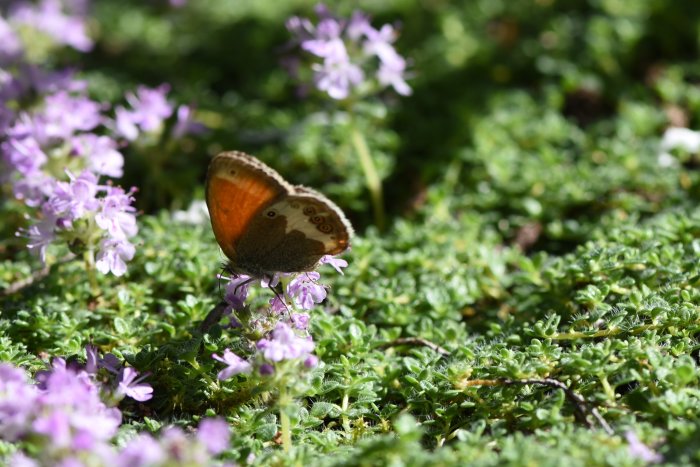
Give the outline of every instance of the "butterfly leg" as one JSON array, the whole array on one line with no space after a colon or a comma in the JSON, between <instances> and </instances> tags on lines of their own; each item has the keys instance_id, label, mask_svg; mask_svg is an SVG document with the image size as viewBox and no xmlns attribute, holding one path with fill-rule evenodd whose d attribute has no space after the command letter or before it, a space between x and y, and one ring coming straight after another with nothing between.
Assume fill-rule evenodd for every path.
<instances>
[{"instance_id":1,"label":"butterfly leg","mask_svg":"<svg viewBox=\"0 0 700 467\"><path fill-rule=\"evenodd\" d=\"M288 315L288 318L291 319L291 311L288 306L286 301L283 287L281 281L277 281L274 286L272 285L274 280L274 276L269 275L265 274L265 279L267 283L267 287L274 293L276 298L283 304Z\"/></svg>"},{"instance_id":2,"label":"butterfly leg","mask_svg":"<svg viewBox=\"0 0 700 467\"><path fill-rule=\"evenodd\" d=\"M259 278L253 277L249 277L249 278L236 285L234 289L234 294L238 294L239 291L241 287L244 287L250 284L258 279Z\"/></svg>"}]
</instances>

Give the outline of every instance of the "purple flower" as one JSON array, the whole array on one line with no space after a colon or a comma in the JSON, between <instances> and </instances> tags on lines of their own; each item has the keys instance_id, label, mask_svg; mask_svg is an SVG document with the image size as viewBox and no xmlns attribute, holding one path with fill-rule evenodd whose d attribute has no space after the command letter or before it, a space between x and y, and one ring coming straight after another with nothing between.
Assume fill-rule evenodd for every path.
<instances>
[{"instance_id":1,"label":"purple flower","mask_svg":"<svg viewBox=\"0 0 700 467\"><path fill-rule=\"evenodd\" d=\"M287 22L287 28L295 37L294 43L317 59L321 58L321 63L315 62L310 65L314 73L314 82L317 88L326 93L333 99L345 99L365 82L367 76L376 76L376 82L382 87L392 86L400 95L409 95L411 90L404 78L406 63L393 46L397 33L392 25L387 24L378 29L372 27L367 16L361 12L355 12L349 20L343 20L333 17L325 6L320 6L315 9L320 21L316 27L306 18L292 17ZM299 66L295 64L292 73L297 77ZM379 60L367 60L374 57Z\"/></svg>"},{"instance_id":2,"label":"purple flower","mask_svg":"<svg viewBox=\"0 0 700 467\"><path fill-rule=\"evenodd\" d=\"M339 100L344 99L348 97L352 88L359 85L364 79L364 74L361 68L346 59L332 60L334 59L327 59L321 64L315 64L311 66L315 73L314 81L319 90L327 92L331 98Z\"/></svg>"},{"instance_id":3,"label":"purple flower","mask_svg":"<svg viewBox=\"0 0 700 467\"><path fill-rule=\"evenodd\" d=\"M121 239L108 238L101 241L100 248L95 265L98 271L104 274L111 272L118 277L126 273L126 261L130 261L133 257L135 253L135 249L134 245L125 240Z\"/></svg>"},{"instance_id":4,"label":"purple flower","mask_svg":"<svg viewBox=\"0 0 700 467\"><path fill-rule=\"evenodd\" d=\"M288 324L279 321L272 333L272 339L260 339L257 344L257 348L262 351L263 356L268 360L275 362L292 359L305 358L312 352L315 346L311 338L299 338Z\"/></svg>"},{"instance_id":5,"label":"purple flower","mask_svg":"<svg viewBox=\"0 0 700 467\"><path fill-rule=\"evenodd\" d=\"M34 90L38 94L52 94L62 90L84 95L87 90L87 82L84 80L75 79L74 71L70 69L56 70L49 70L33 65L26 65L21 69L21 73L18 78L19 79Z\"/></svg>"},{"instance_id":6,"label":"purple flower","mask_svg":"<svg viewBox=\"0 0 700 467\"><path fill-rule=\"evenodd\" d=\"M277 286L280 282L283 276L284 277L289 275L286 273L276 273L271 277L265 277L260 280L260 285L265 288L273 288Z\"/></svg>"},{"instance_id":7,"label":"purple flower","mask_svg":"<svg viewBox=\"0 0 700 467\"><path fill-rule=\"evenodd\" d=\"M177 117L172 133L173 138L179 139L188 134L202 134L207 130L206 126L200 122L195 121L193 118L193 111L192 107L185 105L180 105L177 110Z\"/></svg>"},{"instance_id":8,"label":"purple flower","mask_svg":"<svg viewBox=\"0 0 700 467\"><path fill-rule=\"evenodd\" d=\"M220 380L225 380L230 378L236 374L243 373L249 373L251 370L251 364L238 356L227 348L224 351L222 358L216 354L212 354L212 358L225 364L228 366L220 371L216 377Z\"/></svg>"},{"instance_id":9,"label":"purple flower","mask_svg":"<svg viewBox=\"0 0 700 467\"><path fill-rule=\"evenodd\" d=\"M10 458L9 465L13 467L39 467L40 465L38 462L28 457L27 455L20 451L16 451Z\"/></svg>"},{"instance_id":10,"label":"purple flower","mask_svg":"<svg viewBox=\"0 0 700 467\"><path fill-rule=\"evenodd\" d=\"M114 374L120 373L121 364L122 366L121 361L115 355L111 353L107 353L104 357L98 360L98 364L100 368L103 368Z\"/></svg>"},{"instance_id":11,"label":"purple flower","mask_svg":"<svg viewBox=\"0 0 700 467\"><path fill-rule=\"evenodd\" d=\"M265 376L270 376L274 374L274 368L272 365L268 364L264 364L260 366L259 371L260 375Z\"/></svg>"},{"instance_id":12,"label":"purple flower","mask_svg":"<svg viewBox=\"0 0 700 467\"><path fill-rule=\"evenodd\" d=\"M292 323L296 329L305 330L308 328L310 317L310 315L306 313L293 313L291 316Z\"/></svg>"},{"instance_id":13,"label":"purple flower","mask_svg":"<svg viewBox=\"0 0 700 467\"><path fill-rule=\"evenodd\" d=\"M57 182L48 178L38 177L39 180L46 180L44 189L48 196L41 208L42 215L39 221L20 234L27 236L29 240L27 247L31 250L37 250L41 259L45 261L46 248L55 237L57 232L70 229L74 221L94 214L100 207L100 201L96 196L101 187L97 183L97 178L90 171L85 171L75 178L69 171L70 182ZM21 187L18 183L14 188Z\"/></svg>"},{"instance_id":14,"label":"purple flower","mask_svg":"<svg viewBox=\"0 0 700 467\"><path fill-rule=\"evenodd\" d=\"M93 129L103 123L103 118L101 114L102 106L86 97L81 95L76 96L72 95L67 91L62 90L45 97L45 105L43 113L41 115L48 136L63 139L71 136L78 131L88 131Z\"/></svg>"},{"instance_id":15,"label":"purple flower","mask_svg":"<svg viewBox=\"0 0 700 467\"><path fill-rule=\"evenodd\" d=\"M299 307L306 310L312 309L316 303L322 302L326 297L327 293L325 287L319 285L316 281L320 278L320 274L316 272L308 272L297 276L287 285L287 294L295 300Z\"/></svg>"},{"instance_id":16,"label":"purple flower","mask_svg":"<svg viewBox=\"0 0 700 467\"><path fill-rule=\"evenodd\" d=\"M45 263L46 257L46 249L50 243L54 240L55 235L56 220L52 208L47 204L42 207L44 217L25 231L19 230L18 235L26 236L28 240L27 247L30 251L36 251L42 263Z\"/></svg>"},{"instance_id":17,"label":"purple flower","mask_svg":"<svg viewBox=\"0 0 700 467\"><path fill-rule=\"evenodd\" d=\"M124 107L117 107L115 110L115 122L114 129L116 133L128 140L133 141L137 139L139 135L139 128L138 128L135 115Z\"/></svg>"},{"instance_id":18,"label":"purple flower","mask_svg":"<svg viewBox=\"0 0 700 467\"><path fill-rule=\"evenodd\" d=\"M299 17L297 16L293 16L288 19L285 24L288 31L297 36L297 40L300 42L313 39L313 36L315 29L311 21L306 18Z\"/></svg>"},{"instance_id":19,"label":"purple flower","mask_svg":"<svg viewBox=\"0 0 700 467\"><path fill-rule=\"evenodd\" d=\"M137 401L142 402L152 399L153 388L148 384L142 383L143 379L149 375L145 374L137 378L138 372L134 369L129 367L125 367L120 372L118 385L116 395L119 399L127 396Z\"/></svg>"},{"instance_id":20,"label":"purple flower","mask_svg":"<svg viewBox=\"0 0 700 467\"><path fill-rule=\"evenodd\" d=\"M280 296L276 295L269 301L270 305L270 310L278 314L280 314L288 311L289 309L288 305L284 302Z\"/></svg>"},{"instance_id":21,"label":"purple flower","mask_svg":"<svg viewBox=\"0 0 700 467\"><path fill-rule=\"evenodd\" d=\"M382 63L377 73L379 83L385 86L391 86L398 94L406 96L412 93L410 86L406 82L404 78L404 74L406 66L405 60L397 55L396 60L390 63Z\"/></svg>"},{"instance_id":22,"label":"purple flower","mask_svg":"<svg viewBox=\"0 0 700 467\"><path fill-rule=\"evenodd\" d=\"M358 11L354 11L347 25L346 32L349 38L354 42L358 42L362 37L362 36L366 35L368 30L372 28L369 21L369 17L365 13Z\"/></svg>"},{"instance_id":23,"label":"purple flower","mask_svg":"<svg viewBox=\"0 0 700 467\"><path fill-rule=\"evenodd\" d=\"M250 277L246 275L239 275L230 279L230 282L227 284L224 299L227 305L225 313L230 313L233 311L242 309L247 298L249 285L251 281Z\"/></svg>"},{"instance_id":24,"label":"purple flower","mask_svg":"<svg viewBox=\"0 0 700 467\"><path fill-rule=\"evenodd\" d=\"M61 2L57 0L43 0L37 5L27 2L19 2L10 14L11 22L29 26L44 33L59 43L67 45L81 51L89 51L92 47L92 42L87 35L83 18L68 15L64 13Z\"/></svg>"},{"instance_id":25,"label":"purple flower","mask_svg":"<svg viewBox=\"0 0 700 467\"><path fill-rule=\"evenodd\" d=\"M155 132L161 128L164 120L171 116L173 112L173 107L167 100L166 95L169 89L168 85L164 84L156 88L149 88L145 86L138 87L135 93L127 93L126 99L132 109L120 106L115 109L115 120L113 126L116 133L130 141L136 140L141 132ZM189 121L189 109L185 109L178 116L181 120L178 131L190 130L197 125Z\"/></svg>"},{"instance_id":26,"label":"purple flower","mask_svg":"<svg viewBox=\"0 0 700 467\"><path fill-rule=\"evenodd\" d=\"M142 433L130 440L118 456L116 463L118 467L136 467L156 465L161 465L166 459L166 454L158 442L153 437L146 433Z\"/></svg>"},{"instance_id":27,"label":"purple flower","mask_svg":"<svg viewBox=\"0 0 700 467\"><path fill-rule=\"evenodd\" d=\"M127 193L120 187L108 186L106 195L102 201L102 210L96 214L95 219L98 226L107 231L112 238L122 240L134 236L138 231L135 218L133 213L135 209L131 204L133 200L132 191Z\"/></svg>"},{"instance_id":28,"label":"purple flower","mask_svg":"<svg viewBox=\"0 0 700 467\"><path fill-rule=\"evenodd\" d=\"M99 397L100 391L86 372L73 370L66 367L63 359L54 359L53 368L42 377L43 382L37 402L37 417L32 424L31 431L43 434L50 438L53 444L74 449L89 449L96 444L111 439L116 433L117 428L121 422L121 413L116 409L106 407Z\"/></svg>"},{"instance_id":29,"label":"purple flower","mask_svg":"<svg viewBox=\"0 0 700 467\"><path fill-rule=\"evenodd\" d=\"M55 411L38 417L31 426L33 432L47 436L54 448L66 448L70 447L72 436L71 428L70 424L71 420L67 413L60 411Z\"/></svg>"},{"instance_id":30,"label":"purple flower","mask_svg":"<svg viewBox=\"0 0 700 467\"><path fill-rule=\"evenodd\" d=\"M199 427L197 434L198 441L205 446L208 452L213 455L217 455L227 449L229 445L230 433L229 427L225 420L218 418L208 418L201 421Z\"/></svg>"},{"instance_id":31,"label":"purple flower","mask_svg":"<svg viewBox=\"0 0 700 467\"><path fill-rule=\"evenodd\" d=\"M61 90L45 97L43 109L34 114L21 113L12 127L8 130L8 134L15 138L25 138L31 136L42 146L56 140L63 140L68 139L79 131L88 131L94 129L104 121L101 114L102 106L86 97L81 95L74 95L65 90Z\"/></svg>"},{"instance_id":32,"label":"purple flower","mask_svg":"<svg viewBox=\"0 0 700 467\"><path fill-rule=\"evenodd\" d=\"M171 116L173 111L173 106L166 100L166 95L169 90L169 85L162 85L157 88L150 88L143 86L138 87L136 94L127 94L126 98L132 108L131 112L133 121L143 130L148 132L157 130L161 125L163 120Z\"/></svg>"},{"instance_id":33,"label":"purple flower","mask_svg":"<svg viewBox=\"0 0 700 467\"><path fill-rule=\"evenodd\" d=\"M328 264L332 266L336 271L342 275L344 274L341 268L347 267L349 263L345 260L331 255L325 255L320 259L319 264Z\"/></svg>"},{"instance_id":34,"label":"purple flower","mask_svg":"<svg viewBox=\"0 0 700 467\"><path fill-rule=\"evenodd\" d=\"M100 136L90 133L85 133L77 136L72 139L73 152L86 160L88 169L95 173L117 178L123 176L123 168L124 160L123 156L117 149L117 142L106 136Z\"/></svg>"},{"instance_id":35,"label":"purple flower","mask_svg":"<svg viewBox=\"0 0 700 467\"><path fill-rule=\"evenodd\" d=\"M28 137L19 139L11 138L1 144L0 149L2 149L3 159L8 165L10 169L18 172L25 177L29 176L40 170L43 165L47 162L48 158L34 138Z\"/></svg>"},{"instance_id":36,"label":"purple flower","mask_svg":"<svg viewBox=\"0 0 700 467\"><path fill-rule=\"evenodd\" d=\"M348 56L346 48L341 35L343 26L336 20L332 18L327 18L320 21L315 31L315 35L301 42L301 48L319 57L334 60L347 60Z\"/></svg>"},{"instance_id":37,"label":"purple flower","mask_svg":"<svg viewBox=\"0 0 700 467\"><path fill-rule=\"evenodd\" d=\"M362 31L366 38L363 46L365 54L377 56L382 62L387 63L393 62L400 57L392 45L397 35L394 29L390 24L385 24L378 30L370 26L364 27Z\"/></svg>"},{"instance_id":38,"label":"purple flower","mask_svg":"<svg viewBox=\"0 0 700 467\"><path fill-rule=\"evenodd\" d=\"M64 219L69 223L74 220L82 218L89 212L94 212L100 207L100 202L96 197L99 187L97 183L97 177L89 171L84 171L76 178L68 171L70 182L56 182L53 193L46 204L54 210L54 216L58 218Z\"/></svg>"},{"instance_id":39,"label":"purple flower","mask_svg":"<svg viewBox=\"0 0 700 467\"><path fill-rule=\"evenodd\" d=\"M55 185L55 180L41 171L36 171L25 176L14 183L13 190L15 196L18 200L22 200L28 206L33 207L40 206L43 200L50 195Z\"/></svg>"},{"instance_id":40,"label":"purple flower","mask_svg":"<svg viewBox=\"0 0 700 467\"><path fill-rule=\"evenodd\" d=\"M207 465L209 462L208 456L204 448L201 444L192 442L179 427L168 427L163 432L160 439L161 444L169 459L177 460L177 464L184 465Z\"/></svg>"},{"instance_id":41,"label":"purple flower","mask_svg":"<svg viewBox=\"0 0 700 467\"><path fill-rule=\"evenodd\" d=\"M317 366L318 364L318 359L319 358L314 355L309 355L304 361L304 365L308 368L313 368Z\"/></svg>"},{"instance_id":42,"label":"purple flower","mask_svg":"<svg viewBox=\"0 0 700 467\"><path fill-rule=\"evenodd\" d=\"M7 363L0 363L0 439L14 441L23 436L28 426L29 420L35 415L36 405L36 400L39 396L39 392L36 386L28 384L26 372Z\"/></svg>"},{"instance_id":43,"label":"purple flower","mask_svg":"<svg viewBox=\"0 0 700 467\"><path fill-rule=\"evenodd\" d=\"M380 61L380 65L377 75L379 83L384 86L392 86L399 95L411 95L411 89L405 81L404 76L406 66L406 62L396 51L392 44L396 37L396 33L393 27L387 24L378 30L371 27L364 28L366 39L364 46L364 50L367 55L373 55L378 57Z\"/></svg>"},{"instance_id":44,"label":"purple flower","mask_svg":"<svg viewBox=\"0 0 700 467\"><path fill-rule=\"evenodd\" d=\"M99 355L96 347L92 344L88 344L85 349L86 353L86 360L85 371L88 373L93 375L97 373L99 365L98 363Z\"/></svg>"},{"instance_id":45,"label":"purple flower","mask_svg":"<svg viewBox=\"0 0 700 467\"><path fill-rule=\"evenodd\" d=\"M640 441L638 437L634 431L629 430L625 433L625 437L629 445L629 453L632 458L638 459L646 463L659 463L663 461L663 457Z\"/></svg>"},{"instance_id":46,"label":"purple flower","mask_svg":"<svg viewBox=\"0 0 700 467\"><path fill-rule=\"evenodd\" d=\"M7 21L0 15L0 67L17 59L22 54L22 45L19 37L15 32Z\"/></svg>"}]
</instances>

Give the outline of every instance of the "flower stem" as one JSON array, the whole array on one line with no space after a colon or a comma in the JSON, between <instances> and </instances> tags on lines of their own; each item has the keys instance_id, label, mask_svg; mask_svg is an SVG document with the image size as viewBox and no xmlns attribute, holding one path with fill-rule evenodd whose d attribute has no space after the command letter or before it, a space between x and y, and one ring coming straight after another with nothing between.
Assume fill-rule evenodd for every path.
<instances>
[{"instance_id":1,"label":"flower stem","mask_svg":"<svg viewBox=\"0 0 700 467\"><path fill-rule=\"evenodd\" d=\"M83 257L85 262L86 271L92 294L96 296L99 294L99 290L95 271L95 265L94 250L89 248L84 251Z\"/></svg>"},{"instance_id":2,"label":"flower stem","mask_svg":"<svg viewBox=\"0 0 700 467\"><path fill-rule=\"evenodd\" d=\"M342 425L348 435L350 434L351 430L350 422L347 413L349 406L349 395L346 391L343 396L341 408L342 415L341 416L342 421Z\"/></svg>"},{"instance_id":3,"label":"flower stem","mask_svg":"<svg viewBox=\"0 0 700 467\"><path fill-rule=\"evenodd\" d=\"M292 449L291 428L290 420L286 411L288 400L286 389L282 386L280 387L279 404L280 418L282 445L285 452L287 453Z\"/></svg>"},{"instance_id":4,"label":"flower stem","mask_svg":"<svg viewBox=\"0 0 700 467\"><path fill-rule=\"evenodd\" d=\"M375 224L380 231L384 230L385 218L384 205L382 183L371 155L365 138L355 125L352 125L351 136L352 142L358 156L364 173L366 185L370 193L373 209Z\"/></svg>"}]
</instances>

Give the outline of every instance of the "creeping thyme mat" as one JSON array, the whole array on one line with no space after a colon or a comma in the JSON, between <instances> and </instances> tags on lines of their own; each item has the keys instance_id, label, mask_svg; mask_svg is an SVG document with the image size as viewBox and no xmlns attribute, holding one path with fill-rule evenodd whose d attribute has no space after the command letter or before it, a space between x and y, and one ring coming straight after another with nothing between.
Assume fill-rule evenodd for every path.
<instances>
[{"instance_id":1,"label":"creeping thyme mat","mask_svg":"<svg viewBox=\"0 0 700 467\"><path fill-rule=\"evenodd\" d=\"M0 6L0 232L0 463L11 465L161 466L180 465L695 465L699 463L700 197L700 102L697 29L700 11L695 5L618 1L405 3L362 4L259 1L254 2L14 0ZM318 189L341 207L358 231L344 255L323 257L313 272L252 277L232 274L214 238L203 197L205 172L211 157L223 149L252 152L291 182Z\"/></svg>"}]
</instances>

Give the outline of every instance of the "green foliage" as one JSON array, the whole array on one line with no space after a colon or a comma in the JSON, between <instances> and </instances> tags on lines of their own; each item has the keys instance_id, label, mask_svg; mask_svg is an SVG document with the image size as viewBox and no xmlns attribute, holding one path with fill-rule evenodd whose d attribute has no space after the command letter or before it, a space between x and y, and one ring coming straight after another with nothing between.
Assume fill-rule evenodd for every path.
<instances>
[{"instance_id":1,"label":"green foliage","mask_svg":"<svg viewBox=\"0 0 700 467\"><path fill-rule=\"evenodd\" d=\"M179 102L197 101L199 116L214 130L167 152L171 159L127 160L130 179L145 194L137 254L126 277L98 276L99 294L90 289L82 262L60 262L16 292L0 297L0 359L38 371L51 355L84 360L84 346L91 342L150 375L155 399L123 408L128 421L121 435L217 414L227 418L235 433L226 460L263 465L640 465L630 454L623 434L630 429L674 465L700 463L700 387L698 362L700 323L700 227L698 154L677 153L678 164L660 168L657 147L674 108L692 129L700 122L697 52L700 11L693 2L561 1L359 2L381 21L403 21L398 49L412 59L414 96L390 107L368 104L351 116L296 97L275 53L288 38L282 23L291 13L308 12L311 2L193 1L182 10L165 9L165 2L96 1L98 47L82 64L96 96L114 100L136 84L170 82ZM255 152L291 180L321 189L348 211L359 232L347 257L350 265L340 277L324 265L323 280L331 283L328 299L311 317L320 365L298 381L298 398L288 408L295 447L287 454L279 447L276 396L269 386L251 384L244 374L222 383L215 378L221 366L210 357L226 347L245 355L244 339L218 323L205 335L198 327L221 297L216 277L223 259L208 226L174 222L168 210L200 195L208 157L222 148ZM384 181L392 223L385 233L368 226L371 206L353 148L341 142L350 117L362 128ZM0 288L25 280L42 267L11 235L23 223L22 209L9 200L0 207L5 238L0 246ZM608 436L588 413L589 428L563 390L540 384L505 384L505 380L558 379L600 413L616 432ZM449 350L447 357L424 345L396 343L406 337L419 337ZM256 303L264 304L271 292L259 289ZM342 3L339 10L348 14L355 3Z\"/></svg>"}]
</instances>

